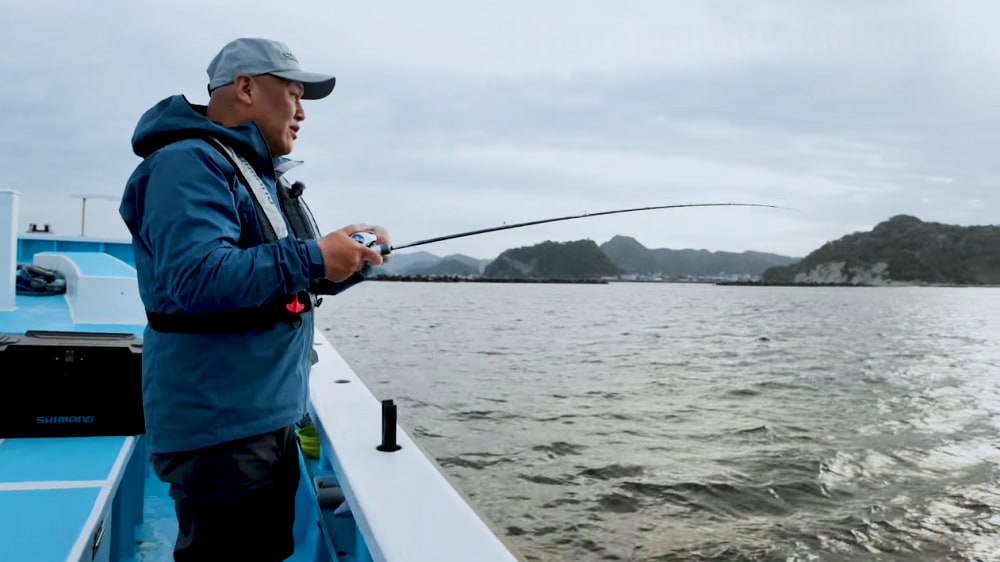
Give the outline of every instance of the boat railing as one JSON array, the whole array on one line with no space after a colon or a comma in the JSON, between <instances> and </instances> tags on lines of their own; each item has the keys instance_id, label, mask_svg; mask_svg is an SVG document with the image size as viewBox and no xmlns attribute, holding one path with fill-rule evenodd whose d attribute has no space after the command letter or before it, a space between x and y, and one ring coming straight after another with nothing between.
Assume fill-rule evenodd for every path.
<instances>
[{"instance_id":1,"label":"boat railing","mask_svg":"<svg viewBox=\"0 0 1000 562\"><path fill-rule=\"evenodd\" d=\"M394 420L383 418L383 403L376 399L332 345L317 331L315 347L319 359L312 369L310 385L311 413L322 441L320 466L329 466L337 478L373 559L377 561L405 562L432 559L443 562L475 561L480 562L517 561L514 552L439 469ZM395 429L397 450L382 450L384 431Z\"/></svg>"}]
</instances>

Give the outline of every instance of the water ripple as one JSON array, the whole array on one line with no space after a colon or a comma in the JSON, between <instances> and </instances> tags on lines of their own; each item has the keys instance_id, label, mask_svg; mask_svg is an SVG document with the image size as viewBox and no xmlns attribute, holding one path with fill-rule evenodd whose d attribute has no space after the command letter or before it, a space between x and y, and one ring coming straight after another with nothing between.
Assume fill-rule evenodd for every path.
<instances>
[{"instance_id":1,"label":"water ripple","mask_svg":"<svg viewBox=\"0 0 1000 562\"><path fill-rule=\"evenodd\" d=\"M337 296L337 306L318 309L319 325L365 382L381 396L398 398L400 422L472 496L477 507L531 561L956 561L1000 560L1000 341L1000 292L996 289L901 288L897 289L755 288L626 283L603 286L371 283ZM366 318L366 330L356 331L344 318ZM381 303L381 314L370 315L371 300Z\"/></svg>"}]
</instances>

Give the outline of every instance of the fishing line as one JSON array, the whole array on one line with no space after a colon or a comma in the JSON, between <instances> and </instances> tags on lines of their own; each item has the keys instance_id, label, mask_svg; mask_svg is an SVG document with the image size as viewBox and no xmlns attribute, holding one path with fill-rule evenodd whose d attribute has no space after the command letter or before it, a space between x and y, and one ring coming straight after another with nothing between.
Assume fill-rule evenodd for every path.
<instances>
[{"instance_id":1,"label":"fishing line","mask_svg":"<svg viewBox=\"0 0 1000 562\"><path fill-rule=\"evenodd\" d=\"M396 250L424 245L437 242L492 232L554 222L606 215L651 210L697 207L733 206L748 207L787 208L775 205L746 203L696 203L692 204L680 204L652 206L606 211L530 221L475 230L430 238L402 245L392 246L378 246L382 255L387 255ZM374 247L374 235L370 237L359 238L359 242Z\"/></svg>"}]
</instances>

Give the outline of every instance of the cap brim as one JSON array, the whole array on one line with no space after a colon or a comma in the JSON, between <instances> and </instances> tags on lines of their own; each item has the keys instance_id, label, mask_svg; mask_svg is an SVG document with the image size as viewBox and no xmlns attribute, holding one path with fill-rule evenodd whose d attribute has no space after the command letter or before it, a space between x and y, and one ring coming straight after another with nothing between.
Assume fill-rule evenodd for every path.
<instances>
[{"instance_id":1,"label":"cap brim","mask_svg":"<svg viewBox=\"0 0 1000 562\"><path fill-rule=\"evenodd\" d=\"M291 70L289 71L279 71L268 73L278 77L297 82L302 83L304 87L304 92L302 98L312 100L321 99L329 95L333 91L336 82L336 78L332 76L321 74L302 71Z\"/></svg>"}]
</instances>

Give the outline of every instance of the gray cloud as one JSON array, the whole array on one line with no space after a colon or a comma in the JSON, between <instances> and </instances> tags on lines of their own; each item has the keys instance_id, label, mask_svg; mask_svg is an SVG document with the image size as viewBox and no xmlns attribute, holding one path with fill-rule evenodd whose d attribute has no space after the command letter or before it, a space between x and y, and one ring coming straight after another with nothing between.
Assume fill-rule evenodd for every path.
<instances>
[{"instance_id":1,"label":"gray cloud","mask_svg":"<svg viewBox=\"0 0 1000 562\"><path fill-rule=\"evenodd\" d=\"M109 3L103 12L71 1L61 6L5 6L4 20L20 22L1 38L5 124L0 137L0 186L22 190L24 222L52 222L65 232L78 229L78 204L67 195L80 192L118 194L137 160L128 147L133 125L145 108L175 92L204 103L204 65L224 42L239 35L271 35L287 42L306 66L336 72L339 84L331 99L309 104L295 156L308 162L300 169L313 210L326 229L361 220L385 224L399 243L462 230L612 208L699 201L741 201L789 205L795 212L749 210L683 211L589 219L427 246L429 251L491 257L511 246L585 238L601 242L617 233L633 235L649 247L702 247L719 250L753 249L803 255L827 241L901 213L957 224L991 224L1000 115L993 109L1000 83L992 69L1000 59L1000 41L988 32L1000 8L985 2L757 2L734 9L731 3L630 2L627 6L563 1L535 5L516 1L490 7L445 1L388 7L307 3L289 16L295 36L278 38L272 10L255 12L253 3L235 11L223 1L207 8L191 3ZM113 202L94 202L89 230L96 234L123 235Z\"/></svg>"}]
</instances>

